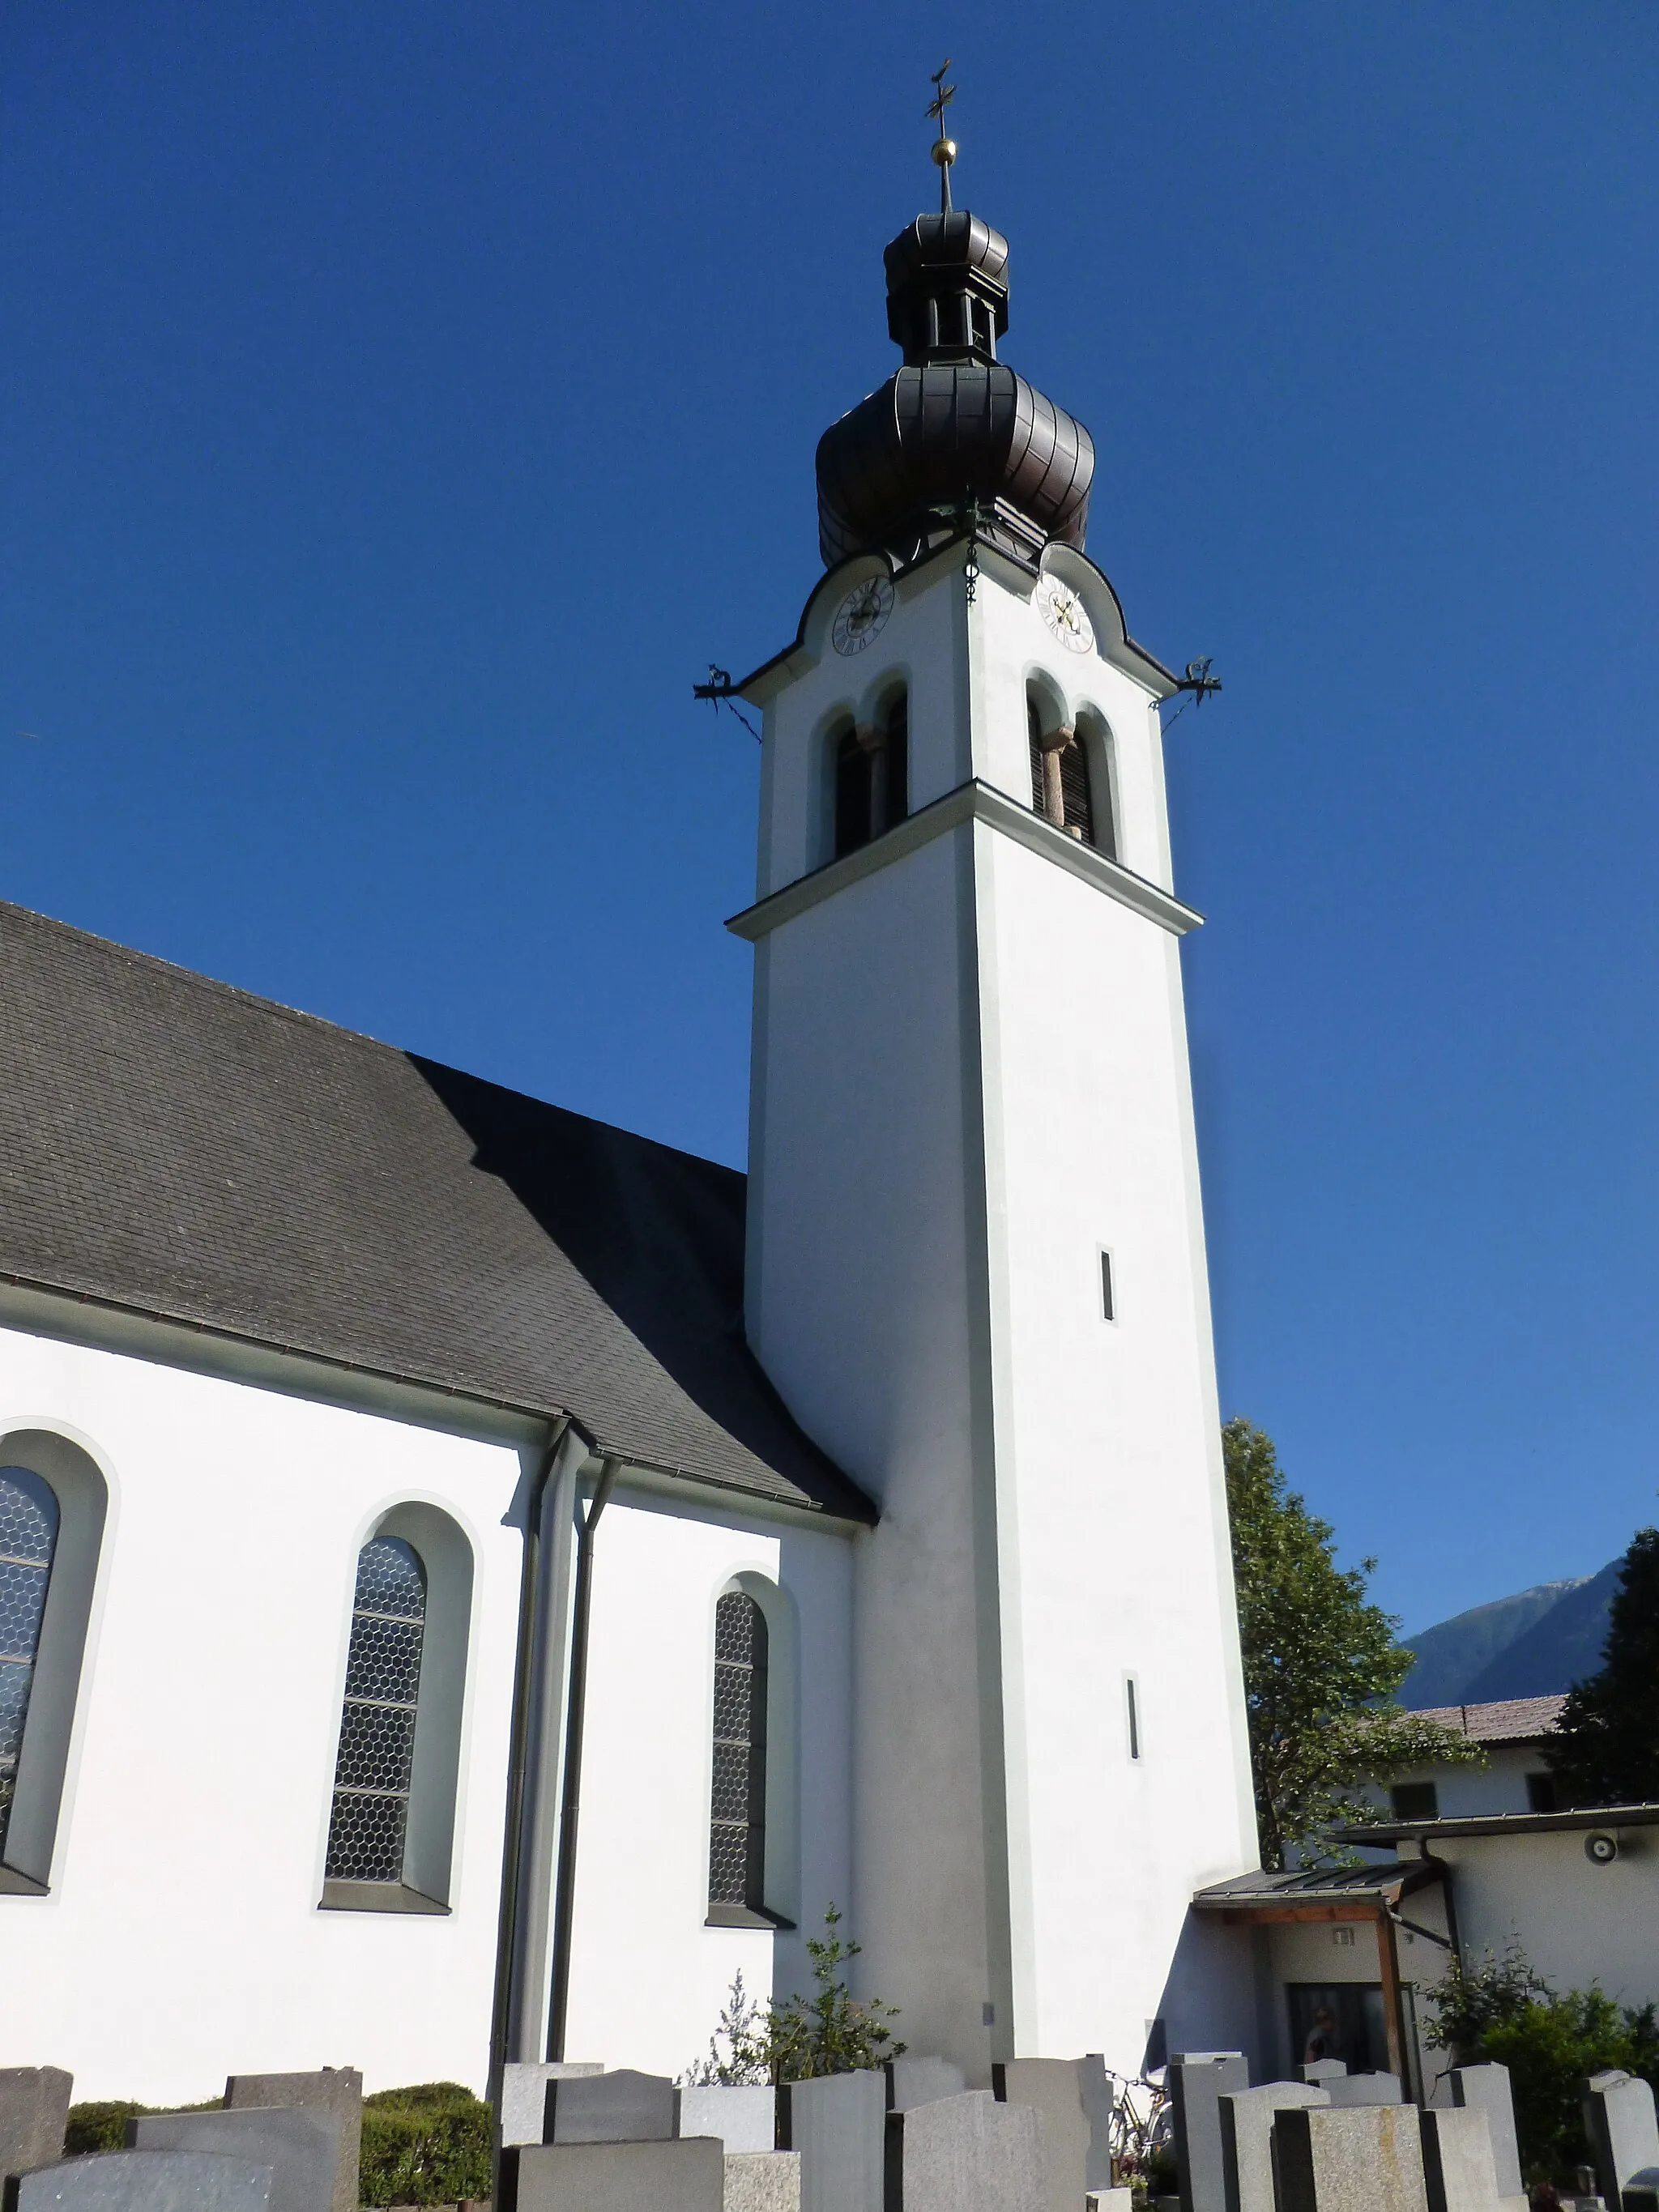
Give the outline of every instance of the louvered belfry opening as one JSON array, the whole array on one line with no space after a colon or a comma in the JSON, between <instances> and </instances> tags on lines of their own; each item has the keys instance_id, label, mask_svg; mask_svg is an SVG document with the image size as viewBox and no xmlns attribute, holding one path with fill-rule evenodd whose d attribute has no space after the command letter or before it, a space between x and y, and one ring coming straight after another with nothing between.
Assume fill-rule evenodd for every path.
<instances>
[{"instance_id":1,"label":"louvered belfry opening","mask_svg":"<svg viewBox=\"0 0 1659 2212\"><path fill-rule=\"evenodd\" d=\"M727 1591L716 1607L713 1760L708 1904L763 1910L768 1671L768 1631L759 1604L743 1591Z\"/></svg>"},{"instance_id":2,"label":"louvered belfry opening","mask_svg":"<svg viewBox=\"0 0 1659 2212\"><path fill-rule=\"evenodd\" d=\"M1062 818L1055 824L1087 844L1095 844L1094 817L1088 750L1079 732L1058 754ZM1053 819L1045 789L1043 731L1040 708L1036 696L1028 694L1028 733L1033 810L1046 819Z\"/></svg>"},{"instance_id":3,"label":"louvered belfry opening","mask_svg":"<svg viewBox=\"0 0 1659 2212\"><path fill-rule=\"evenodd\" d=\"M7 1833L59 1524L57 1495L41 1478L24 1468L0 1468L0 1847Z\"/></svg>"},{"instance_id":4,"label":"louvered belfry opening","mask_svg":"<svg viewBox=\"0 0 1659 2212\"><path fill-rule=\"evenodd\" d=\"M840 858L878 837L908 815L908 696L902 692L888 707L875 726L865 728L846 727L835 742L835 857Z\"/></svg>"},{"instance_id":5,"label":"louvered belfry opening","mask_svg":"<svg viewBox=\"0 0 1659 2212\"><path fill-rule=\"evenodd\" d=\"M329 1880L396 1883L403 1879L426 1607L426 1577L418 1553L401 1538L380 1535L364 1546L359 1559L325 1872Z\"/></svg>"}]
</instances>

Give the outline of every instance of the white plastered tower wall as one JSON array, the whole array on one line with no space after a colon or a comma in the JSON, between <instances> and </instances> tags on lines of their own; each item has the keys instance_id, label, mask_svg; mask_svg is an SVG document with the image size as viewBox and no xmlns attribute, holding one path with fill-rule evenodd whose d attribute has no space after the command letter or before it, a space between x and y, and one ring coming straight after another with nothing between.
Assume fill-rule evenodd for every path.
<instances>
[{"instance_id":1,"label":"white plastered tower wall","mask_svg":"<svg viewBox=\"0 0 1659 2212\"><path fill-rule=\"evenodd\" d=\"M1086 606L1096 647L1068 652L1040 617L1029 574L982 547L971 594L959 545L898 576L891 617L856 658L831 649L833 612L858 582L889 571L879 555L845 563L813 595L798 646L749 686L766 710L759 905L736 925L757 944L748 1321L753 1346L797 1417L878 1501L882 1521L860 1547L855 1620L855 1914L868 1990L901 2005L910 2047L944 2051L982 2082L994 2057L1101 2049L1118 2069L1138 2071L1154 2018L1178 2044L1204 2042L1229 2011L1221 1989L1210 2012L1187 1925L1193 1889L1256 1862L1177 944L1194 918L1172 899L1157 702L1170 684L1127 639L1111 590L1082 556L1052 547L1045 561ZM845 718L870 722L895 684L908 691L910 820L831 866L827 734ZM1085 851L1031 813L1026 699L1031 680L1099 723L1096 805L1110 777L1121 867ZM1117 1317L1103 1317L1100 1251L1112 1254ZM1139 1694L1140 1758L1129 1756L1127 1678Z\"/></svg>"}]
</instances>

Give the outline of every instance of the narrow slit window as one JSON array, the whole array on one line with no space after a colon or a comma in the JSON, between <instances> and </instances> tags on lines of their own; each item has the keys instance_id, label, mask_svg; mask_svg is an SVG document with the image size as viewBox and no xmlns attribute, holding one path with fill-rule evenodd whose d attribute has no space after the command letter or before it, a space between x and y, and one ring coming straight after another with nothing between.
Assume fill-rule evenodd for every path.
<instances>
[{"instance_id":1,"label":"narrow slit window","mask_svg":"<svg viewBox=\"0 0 1659 2212\"><path fill-rule=\"evenodd\" d=\"M325 1871L330 1881L399 1884L404 1877L427 1601L427 1577L415 1548L401 1538L381 1535L364 1546L359 1558Z\"/></svg>"},{"instance_id":2,"label":"narrow slit window","mask_svg":"<svg viewBox=\"0 0 1659 2212\"><path fill-rule=\"evenodd\" d=\"M1133 1674L1125 1676L1125 1705L1127 1750L1130 1761L1138 1763L1142 1756L1141 1727L1138 1682Z\"/></svg>"},{"instance_id":3,"label":"narrow slit window","mask_svg":"<svg viewBox=\"0 0 1659 2212\"><path fill-rule=\"evenodd\" d=\"M1115 1322L1116 1316L1112 1254L1103 1248L1099 1253L1101 1311L1102 1318L1108 1322Z\"/></svg>"},{"instance_id":4,"label":"narrow slit window","mask_svg":"<svg viewBox=\"0 0 1659 2212\"><path fill-rule=\"evenodd\" d=\"M758 1913L765 1908L766 1720L768 1693L768 1632L765 1617L756 1600L739 1589L722 1595L716 1607L708 1899L711 1907L744 1908Z\"/></svg>"},{"instance_id":5,"label":"narrow slit window","mask_svg":"<svg viewBox=\"0 0 1659 2212\"><path fill-rule=\"evenodd\" d=\"M59 1509L55 1493L44 1480L24 1468L0 1468L0 1850L6 1841L58 1531Z\"/></svg>"}]
</instances>

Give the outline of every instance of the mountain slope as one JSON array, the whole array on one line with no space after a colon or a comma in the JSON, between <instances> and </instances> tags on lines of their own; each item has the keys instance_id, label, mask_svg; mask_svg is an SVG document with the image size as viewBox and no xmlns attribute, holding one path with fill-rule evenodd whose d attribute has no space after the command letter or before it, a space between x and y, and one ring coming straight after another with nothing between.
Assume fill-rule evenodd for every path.
<instances>
[{"instance_id":1,"label":"mountain slope","mask_svg":"<svg viewBox=\"0 0 1659 2212\"><path fill-rule=\"evenodd\" d=\"M1546 1583L1467 1611L1404 1639L1417 1660L1399 1694L1407 1709L1558 1693L1599 1667L1610 1601L1621 1562L1614 1561L1595 1576Z\"/></svg>"}]
</instances>

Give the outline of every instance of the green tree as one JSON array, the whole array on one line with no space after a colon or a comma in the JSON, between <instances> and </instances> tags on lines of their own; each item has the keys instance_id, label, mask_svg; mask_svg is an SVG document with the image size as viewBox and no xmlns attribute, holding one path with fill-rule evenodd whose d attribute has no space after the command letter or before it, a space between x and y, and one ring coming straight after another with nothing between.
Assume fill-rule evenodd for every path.
<instances>
[{"instance_id":1,"label":"green tree","mask_svg":"<svg viewBox=\"0 0 1659 2212\"><path fill-rule=\"evenodd\" d=\"M1334 1531L1288 1488L1271 1439L1247 1421L1236 1418L1224 1426L1223 1439L1255 1801L1263 1865L1279 1868L1293 1845L1310 1860L1335 1856L1322 1838L1331 1826L1374 1818L1376 1808L1359 1794L1363 1784L1425 1762L1478 1762L1483 1755L1465 1740L1391 1702L1413 1661L1396 1642L1399 1623L1365 1596L1375 1559L1344 1571L1334 1563Z\"/></svg>"},{"instance_id":2,"label":"green tree","mask_svg":"<svg viewBox=\"0 0 1659 2212\"><path fill-rule=\"evenodd\" d=\"M1625 1555L1617 1590L1613 1597L1601 1671L1571 1687L1547 1755L1564 1802L1577 1807L1659 1802L1659 1529L1650 1527L1638 1531Z\"/></svg>"}]
</instances>

